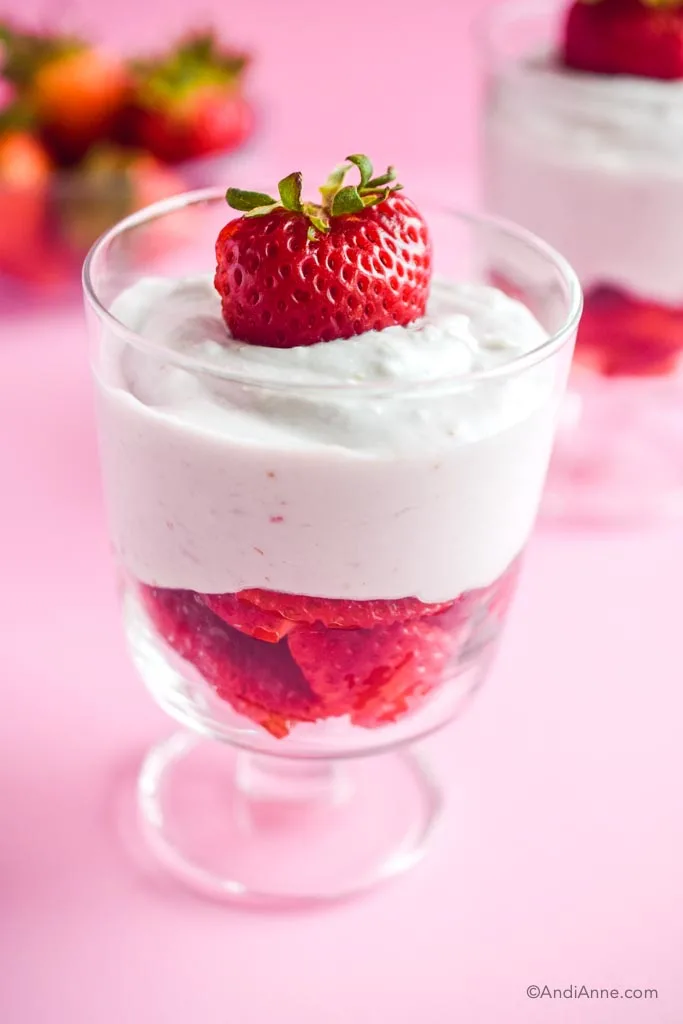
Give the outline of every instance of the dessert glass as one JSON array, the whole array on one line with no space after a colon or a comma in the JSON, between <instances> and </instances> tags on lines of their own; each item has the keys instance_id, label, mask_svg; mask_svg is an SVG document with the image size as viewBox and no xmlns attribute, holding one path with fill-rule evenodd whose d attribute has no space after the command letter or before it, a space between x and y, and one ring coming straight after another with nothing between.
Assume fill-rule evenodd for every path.
<instances>
[{"instance_id":1,"label":"dessert glass","mask_svg":"<svg viewBox=\"0 0 683 1024\"><path fill-rule=\"evenodd\" d=\"M84 286L98 408L103 472L113 544L119 562L126 636L132 657L152 697L184 729L150 751L139 778L139 812L144 833L162 862L184 882L212 896L286 906L348 897L408 868L421 856L441 806L441 791L418 756L405 748L453 720L487 674L541 494L581 310L581 286L565 260L527 231L487 218L422 208L432 232L436 274L449 280L483 282L492 259L523 294L549 337L533 350L485 370L398 387L349 381L331 386L296 385L227 375L132 331L117 318L121 295L146 275L145 252L154 254L153 274L176 278L213 273L214 239L229 216L222 192L211 189L166 200L124 220L96 243L84 265ZM256 409L315 416L321 437L300 450L272 432L257 436L200 429L144 391L121 383L163 366L191 396L209 394L222 410ZM325 442L325 423L352 423L355 415L376 430L382 443L360 451ZM386 422L415 424L417 443L395 451L381 432ZM424 419L460 425L435 441L418 433ZM159 256L166 234L179 240L163 263Z\"/></svg>"},{"instance_id":2,"label":"dessert glass","mask_svg":"<svg viewBox=\"0 0 683 1024\"><path fill-rule=\"evenodd\" d=\"M585 304L566 401L556 442L541 515L569 523L630 525L680 516L683 509L683 284L680 212L683 207L683 155L680 126L683 116L683 83L566 71L552 63L561 33L562 8L545 0L509 0L488 12L479 24L478 34L485 67L482 167L483 206L489 213L519 221L561 250L581 278Z\"/></svg>"}]
</instances>

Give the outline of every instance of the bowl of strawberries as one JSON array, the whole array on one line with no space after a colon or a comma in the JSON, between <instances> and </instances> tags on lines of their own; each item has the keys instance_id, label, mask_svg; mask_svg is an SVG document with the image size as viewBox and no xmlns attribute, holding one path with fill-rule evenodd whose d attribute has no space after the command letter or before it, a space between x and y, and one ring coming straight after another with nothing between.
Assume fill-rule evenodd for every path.
<instances>
[{"instance_id":1,"label":"bowl of strawberries","mask_svg":"<svg viewBox=\"0 0 683 1024\"><path fill-rule=\"evenodd\" d=\"M255 113L243 87L249 57L225 45L213 30L190 32L161 52L123 57L78 37L27 30L12 23L0 22L0 224L0 291L10 295L23 285L44 294L64 293L77 283L84 255L99 235L123 216L175 193L213 183L225 175L226 160L251 137Z\"/></svg>"}]
</instances>

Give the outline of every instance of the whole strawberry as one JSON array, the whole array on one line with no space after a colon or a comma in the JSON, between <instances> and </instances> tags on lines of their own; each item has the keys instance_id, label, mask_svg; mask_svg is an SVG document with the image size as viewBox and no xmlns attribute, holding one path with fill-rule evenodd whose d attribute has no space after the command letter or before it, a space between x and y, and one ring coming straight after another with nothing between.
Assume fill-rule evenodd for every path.
<instances>
[{"instance_id":1,"label":"whole strawberry","mask_svg":"<svg viewBox=\"0 0 683 1024\"><path fill-rule=\"evenodd\" d=\"M119 133L121 141L145 150L164 162L174 164L213 153L230 151L240 145L251 132L253 121L252 109L241 90L242 75L248 61L244 55L222 49L214 35L208 33L188 37L168 56L156 61L139 62L134 66L135 90L133 101L122 117Z\"/></svg>"},{"instance_id":2,"label":"whole strawberry","mask_svg":"<svg viewBox=\"0 0 683 1024\"><path fill-rule=\"evenodd\" d=\"M10 24L0 25L0 60L3 76L15 89L17 99L32 119L31 126L39 133L58 165L69 165L79 161L91 146L106 138L116 122L127 98L129 76L123 60L78 38L58 33L28 32Z\"/></svg>"},{"instance_id":3,"label":"whole strawberry","mask_svg":"<svg viewBox=\"0 0 683 1024\"><path fill-rule=\"evenodd\" d=\"M246 192L232 188L227 191L227 203L244 214L225 225L217 240L215 286L221 297L223 317L234 339L270 347L288 348L348 337L395 325L406 326L425 314L431 275L431 243L425 221L409 199L400 195L393 168L376 177L367 156L356 154L334 171L321 191L324 202L317 204L301 201L302 177L296 172L279 182L279 201L264 193ZM344 185L345 176L354 164L360 172L360 185Z\"/></svg>"},{"instance_id":4,"label":"whole strawberry","mask_svg":"<svg viewBox=\"0 0 683 1024\"><path fill-rule=\"evenodd\" d=\"M31 102L44 138L61 163L68 164L78 161L95 145L110 134L126 101L129 87L128 73L122 61L112 54L85 45L59 55L45 62L36 72L30 91Z\"/></svg>"},{"instance_id":5,"label":"whole strawberry","mask_svg":"<svg viewBox=\"0 0 683 1024\"><path fill-rule=\"evenodd\" d=\"M683 0L574 0L567 17L563 45L563 61L566 66L576 70L599 74L626 75L666 80L683 79Z\"/></svg>"}]
</instances>

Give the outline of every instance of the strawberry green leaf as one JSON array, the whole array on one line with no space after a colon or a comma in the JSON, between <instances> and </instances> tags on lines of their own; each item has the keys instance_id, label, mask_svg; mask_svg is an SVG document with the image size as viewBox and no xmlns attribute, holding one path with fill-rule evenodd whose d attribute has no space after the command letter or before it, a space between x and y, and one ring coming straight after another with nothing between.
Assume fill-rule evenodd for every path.
<instances>
[{"instance_id":1,"label":"strawberry green leaf","mask_svg":"<svg viewBox=\"0 0 683 1024\"><path fill-rule=\"evenodd\" d=\"M27 102L20 100L16 100L9 103L4 109L0 111L0 135L12 131L33 131L35 128L35 113Z\"/></svg>"},{"instance_id":2,"label":"strawberry green leaf","mask_svg":"<svg viewBox=\"0 0 683 1024\"><path fill-rule=\"evenodd\" d=\"M380 188L393 182L396 178L396 169L391 165L384 174L371 179L367 183L367 188L370 189Z\"/></svg>"},{"instance_id":3,"label":"strawberry green leaf","mask_svg":"<svg viewBox=\"0 0 683 1024\"><path fill-rule=\"evenodd\" d=\"M309 220L314 233L313 237L316 237L317 232L326 233L330 227L328 214L324 209L316 204L310 203L303 203L302 211ZM311 238L311 230L309 227L309 238Z\"/></svg>"},{"instance_id":4,"label":"strawberry green leaf","mask_svg":"<svg viewBox=\"0 0 683 1024\"><path fill-rule=\"evenodd\" d=\"M331 173L324 185L320 187L320 192L322 196L325 207L330 208L332 204L334 197L342 186L346 174L350 168L350 164L346 163L337 166Z\"/></svg>"},{"instance_id":5,"label":"strawberry green leaf","mask_svg":"<svg viewBox=\"0 0 683 1024\"><path fill-rule=\"evenodd\" d=\"M332 216L338 216L361 211L364 207L364 203L356 186L346 186L338 191L333 200L331 211Z\"/></svg>"},{"instance_id":6,"label":"strawberry green leaf","mask_svg":"<svg viewBox=\"0 0 683 1024\"><path fill-rule=\"evenodd\" d=\"M361 189L367 186L373 174L373 169L372 164L368 157L363 154L353 154L345 158L351 163L357 167L360 173L361 178L360 185Z\"/></svg>"},{"instance_id":7,"label":"strawberry green leaf","mask_svg":"<svg viewBox=\"0 0 683 1024\"><path fill-rule=\"evenodd\" d=\"M130 65L136 84L137 98L144 106L163 109L176 107L193 96L197 90L208 87L224 90L233 90L242 72L249 62L248 55L224 48L213 31L188 34L171 50L159 58L133 60Z\"/></svg>"},{"instance_id":8,"label":"strawberry green leaf","mask_svg":"<svg viewBox=\"0 0 683 1024\"><path fill-rule=\"evenodd\" d=\"M282 204L278 202L273 202L266 205L256 207L249 210L244 213L244 217L249 218L253 218L263 216L278 209L282 209Z\"/></svg>"},{"instance_id":9,"label":"strawberry green leaf","mask_svg":"<svg viewBox=\"0 0 683 1024\"><path fill-rule=\"evenodd\" d=\"M302 206L301 199L303 178L301 172L294 172L280 181L278 185L278 189L282 206L287 210L294 212L302 212Z\"/></svg>"},{"instance_id":10,"label":"strawberry green leaf","mask_svg":"<svg viewBox=\"0 0 683 1024\"><path fill-rule=\"evenodd\" d=\"M1 24L0 29L0 65L3 79L22 89L28 90L39 70L46 64L61 57L70 55L86 48L86 44L76 37L19 30L8 24Z\"/></svg>"},{"instance_id":11,"label":"strawberry green leaf","mask_svg":"<svg viewBox=\"0 0 683 1024\"><path fill-rule=\"evenodd\" d=\"M370 193L364 193L361 198L364 207L370 207L378 204L382 202L388 197L392 190L390 188L386 188L381 191Z\"/></svg>"},{"instance_id":12,"label":"strawberry green leaf","mask_svg":"<svg viewBox=\"0 0 683 1024\"><path fill-rule=\"evenodd\" d=\"M244 212L249 212L267 206L277 205L277 200L267 194L263 193L246 191L235 188L228 188L226 195L226 199L229 206L234 209Z\"/></svg>"}]
</instances>

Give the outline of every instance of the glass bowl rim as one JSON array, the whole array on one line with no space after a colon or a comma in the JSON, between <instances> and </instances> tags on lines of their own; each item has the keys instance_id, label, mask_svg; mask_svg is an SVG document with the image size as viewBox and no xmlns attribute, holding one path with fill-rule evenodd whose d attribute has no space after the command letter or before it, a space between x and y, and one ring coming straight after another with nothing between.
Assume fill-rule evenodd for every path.
<instances>
[{"instance_id":1,"label":"glass bowl rim","mask_svg":"<svg viewBox=\"0 0 683 1024\"><path fill-rule=\"evenodd\" d=\"M108 325L116 336L137 349L196 375L208 376L250 388L291 392L365 394L370 393L413 394L435 388L453 390L468 388L473 384L509 378L549 358L563 347L577 331L583 308L583 294L578 276L566 259L551 246L530 231L502 218L484 213L472 213L447 206L440 206L440 212L471 226L491 229L528 246L555 267L567 285L569 311L563 325L540 344L500 365L450 376L444 376L415 381L315 383L294 381L280 382L273 378L255 377L228 371L195 357L171 352L164 344L145 337L121 322L99 299L92 278L92 269L99 257L116 238L128 231L146 223L188 207L225 200L225 189L213 186L182 193L149 205L119 221L104 233L90 248L83 265L82 282L86 303L101 321Z\"/></svg>"}]
</instances>

